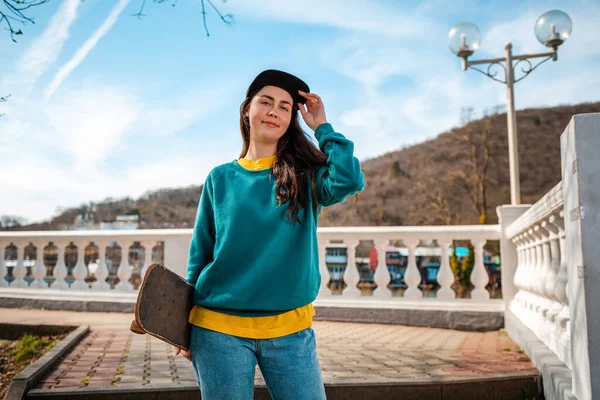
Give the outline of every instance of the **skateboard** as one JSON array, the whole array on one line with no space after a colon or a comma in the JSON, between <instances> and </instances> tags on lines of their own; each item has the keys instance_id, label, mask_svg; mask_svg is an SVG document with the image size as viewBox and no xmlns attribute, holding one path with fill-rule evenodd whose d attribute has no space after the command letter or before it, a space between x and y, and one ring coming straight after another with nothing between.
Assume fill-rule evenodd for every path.
<instances>
[{"instance_id":1,"label":"skateboard","mask_svg":"<svg viewBox=\"0 0 600 400\"><path fill-rule=\"evenodd\" d=\"M148 334L174 346L189 350L190 342L191 324L188 323L188 316L193 306L192 299L194 287L180 276L159 263L152 263L147 269L140 287L134 313L135 317L130 326L131 331L138 334Z\"/></svg>"}]
</instances>

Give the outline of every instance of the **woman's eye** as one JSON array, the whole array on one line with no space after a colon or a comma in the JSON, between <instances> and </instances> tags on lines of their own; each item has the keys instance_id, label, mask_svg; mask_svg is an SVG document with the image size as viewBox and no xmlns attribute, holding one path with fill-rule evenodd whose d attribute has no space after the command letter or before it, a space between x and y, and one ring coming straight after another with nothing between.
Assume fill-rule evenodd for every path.
<instances>
[{"instance_id":1,"label":"woman's eye","mask_svg":"<svg viewBox=\"0 0 600 400\"><path fill-rule=\"evenodd\" d=\"M270 103L265 101L261 102L261 104L271 105L270 104Z\"/></svg>"},{"instance_id":2,"label":"woman's eye","mask_svg":"<svg viewBox=\"0 0 600 400\"><path fill-rule=\"evenodd\" d=\"M288 108L284 107L280 107L287 112L288 110Z\"/></svg>"}]
</instances>

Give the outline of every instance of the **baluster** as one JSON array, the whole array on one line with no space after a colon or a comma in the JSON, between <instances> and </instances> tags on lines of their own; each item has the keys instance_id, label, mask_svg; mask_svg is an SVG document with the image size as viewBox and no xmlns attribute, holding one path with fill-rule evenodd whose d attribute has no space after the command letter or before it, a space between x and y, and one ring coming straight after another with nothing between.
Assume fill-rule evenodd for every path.
<instances>
[{"instance_id":1,"label":"baluster","mask_svg":"<svg viewBox=\"0 0 600 400\"><path fill-rule=\"evenodd\" d=\"M9 283L6 279L7 273L8 275L8 270L5 263L5 254L6 244L2 242L0 242L0 288L5 288L9 287Z\"/></svg>"},{"instance_id":2,"label":"baluster","mask_svg":"<svg viewBox=\"0 0 600 400\"><path fill-rule=\"evenodd\" d=\"M551 219L551 223L558 228L560 263L555 290L556 299L561 303L562 308L555 320L558 325L569 333L570 319L568 292L568 270L566 252L566 233L564 227L564 211L561 211L558 218Z\"/></svg>"},{"instance_id":3,"label":"baluster","mask_svg":"<svg viewBox=\"0 0 600 400\"><path fill-rule=\"evenodd\" d=\"M442 252L440 269L438 270L437 281L440 287L436 295L438 299L442 300L455 299L457 295L451 287L455 280L453 271L450 266L449 257L449 248L452 242L451 240L444 240L439 241Z\"/></svg>"},{"instance_id":4,"label":"baluster","mask_svg":"<svg viewBox=\"0 0 600 400\"><path fill-rule=\"evenodd\" d=\"M486 239L476 239L474 242L474 248L475 264L470 279L474 287L473 291L471 293L471 298L475 300L489 300L490 295L486 288L489 282L489 276L485 268L484 259L483 248L487 241Z\"/></svg>"},{"instance_id":5,"label":"baluster","mask_svg":"<svg viewBox=\"0 0 600 400\"><path fill-rule=\"evenodd\" d=\"M10 287L27 288L29 284L23 279L26 275L26 269L24 263L24 257L25 249L27 242L18 242L15 244L17 247L17 263L13 271L13 275L16 279L11 282Z\"/></svg>"},{"instance_id":6,"label":"baluster","mask_svg":"<svg viewBox=\"0 0 600 400\"><path fill-rule=\"evenodd\" d=\"M536 238L533 233L533 229L529 229L526 234L526 238L528 241L528 249L527 254L528 260L528 264L525 276L524 277L524 286L526 291L525 296L524 307L531 308L534 297L532 292L533 288L533 282L535 275L535 267L537 262L536 255Z\"/></svg>"},{"instance_id":7,"label":"baluster","mask_svg":"<svg viewBox=\"0 0 600 400\"><path fill-rule=\"evenodd\" d=\"M404 278L407 288L404 293L404 297L410 299L420 299L423 297L423 293L418 287L421 281L421 276L416 263L416 248L419 243L419 239L411 239L402 241L407 247L409 252L408 257L408 262Z\"/></svg>"},{"instance_id":8,"label":"baluster","mask_svg":"<svg viewBox=\"0 0 600 400\"><path fill-rule=\"evenodd\" d=\"M556 295L555 289L558 282L558 275L560 267L559 232L558 228L552 223L557 218L553 215L549 217L548 222L544 221L542 224L550 233L550 267L546 282L545 291L544 291L547 297L553 301L550 309L548 312L547 317L549 321L554 322L556 317L563 307L559 301Z\"/></svg>"},{"instance_id":9,"label":"baluster","mask_svg":"<svg viewBox=\"0 0 600 400\"><path fill-rule=\"evenodd\" d=\"M552 302L548 298L545 293L546 280L547 280L550 268L550 232L543 228L543 222L538 226L536 226L536 230L541 236L541 247L542 263L537 278L537 291L540 297L540 303L537 310L542 316L546 317L548 312L552 306Z\"/></svg>"},{"instance_id":10,"label":"baluster","mask_svg":"<svg viewBox=\"0 0 600 400\"><path fill-rule=\"evenodd\" d=\"M357 286L360 280L360 276L357 269L356 260L355 256L356 248L359 244L359 240L349 240L347 243L347 263L343 279L347 286L342 293L344 297L353 298L361 296L361 290Z\"/></svg>"},{"instance_id":11,"label":"baluster","mask_svg":"<svg viewBox=\"0 0 600 400\"><path fill-rule=\"evenodd\" d=\"M106 265L106 253L107 243L103 241L100 241L97 243L99 256L98 265L97 269L95 273L96 281L92 283L92 289L99 291L106 291L110 290L110 285L106 281L109 275L108 269Z\"/></svg>"},{"instance_id":12,"label":"baluster","mask_svg":"<svg viewBox=\"0 0 600 400\"><path fill-rule=\"evenodd\" d=\"M377 286L373 294L374 298L384 299L390 298L392 295L391 289L390 291L387 286L391 280L391 276L387 267L386 252L386 248L389 244L389 240L387 240L379 243L376 243L376 247L378 255L378 264L374 276L374 280Z\"/></svg>"},{"instance_id":13,"label":"baluster","mask_svg":"<svg viewBox=\"0 0 600 400\"><path fill-rule=\"evenodd\" d=\"M55 280L50 286L50 288L57 289L68 289L69 286L65 279L68 273L65 262L65 250L68 242L58 241L53 243L57 248L58 256L56 265L54 269L53 274Z\"/></svg>"},{"instance_id":14,"label":"baluster","mask_svg":"<svg viewBox=\"0 0 600 400\"><path fill-rule=\"evenodd\" d=\"M513 283L518 290L514 298L517 302L520 302L522 294L523 294L522 290L523 288L522 284L523 280L522 278L525 266L525 243L523 239L523 235L518 235L512 240L517 249L517 265L513 279Z\"/></svg>"},{"instance_id":15,"label":"baluster","mask_svg":"<svg viewBox=\"0 0 600 400\"><path fill-rule=\"evenodd\" d=\"M319 240L319 246L318 244L319 254L319 264L320 280L321 278L318 297L327 297L332 295L331 291L327 286L330 279L330 275L327 267L326 260L326 247L329 243L329 240Z\"/></svg>"},{"instance_id":16,"label":"baluster","mask_svg":"<svg viewBox=\"0 0 600 400\"><path fill-rule=\"evenodd\" d=\"M145 240L140 243L144 248L144 262L140 270L140 285L142 281L143 281L145 273L147 269L150 265L152 262L152 255L153 249L155 242L150 240Z\"/></svg>"},{"instance_id":17,"label":"baluster","mask_svg":"<svg viewBox=\"0 0 600 400\"><path fill-rule=\"evenodd\" d=\"M48 283L44 279L46 275L47 270L44 261L44 247L47 242L37 242L35 243L37 253L36 262L33 269L32 274L35 279L31 284L29 288L48 288Z\"/></svg>"},{"instance_id":18,"label":"baluster","mask_svg":"<svg viewBox=\"0 0 600 400\"><path fill-rule=\"evenodd\" d=\"M530 230L531 235L534 239L533 248L533 258L535 261L531 270L531 275L529 281L529 291L537 296L538 292L538 278L540 271L542 268L542 237L536 228L537 226L532 227Z\"/></svg>"},{"instance_id":19,"label":"baluster","mask_svg":"<svg viewBox=\"0 0 600 400\"><path fill-rule=\"evenodd\" d=\"M89 286L85 279L88 274L88 270L84 260L85 254L86 242L79 241L77 245L77 262L75 267L73 273L75 280L71 285L71 289L78 290L88 290Z\"/></svg>"},{"instance_id":20,"label":"baluster","mask_svg":"<svg viewBox=\"0 0 600 400\"><path fill-rule=\"evenodd\" d=\"M525 277L527 273L528 257L528 241L525 233L522 233L513 238L513 242L517 247L517 267L515 271L515 275L513 279L515 286L518 290L509 306L510 310L522 320L523 320L523 313L527 297L527 293L525 287Z\"/></svg>"},{"instance_id":21,"label":"baluster","mask_svg":"<svg viewBox=\"0 0 600 400\"><path fill-rule=\"evenodd\" d=\"M539 278L542 267L543 260L542 255L542 236L537 225L529 230L531 235L534 240L532 250L532 255L534 260L529 278L529 283L528 285L530 294L529 309L537 312L540 306L540 301Z\"/></svg>"},{"instance_id":22,"label":"baluster","mask_svg":"<svg viewBox=\"0 0 600 400\"><path fill-rule=\"evenodd\" d=\"M133 290L133 285L129 281L132 274L131 269L129 263L129 249L132 244L132 240L126 240L122 241L121 248L121 262L118 269L117 275L120 281L115 287L115 290L128 292Z\"/></svg>"}]
</instances>

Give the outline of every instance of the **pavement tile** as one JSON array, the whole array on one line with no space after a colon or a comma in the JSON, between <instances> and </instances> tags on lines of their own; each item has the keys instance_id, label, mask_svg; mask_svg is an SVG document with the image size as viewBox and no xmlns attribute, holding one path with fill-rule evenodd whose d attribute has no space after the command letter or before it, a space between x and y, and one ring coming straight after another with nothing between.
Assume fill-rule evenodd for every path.
<instances>
[{"instance_id":1,"label":"pavement tile","mask_svg":"<svg viewBox=\"0 0 600 400\"><path fill-rule=\"evenodd\" d=\"M313 326L317 339L318 353L325 382L403 382L456 379L474 377L496 377L509 373L533 373L537 371L526 355L516 353L519 348L504 332L469 332L378 324L365 324L323 321L315 321ZM54 369L36 387L51 391L55 387L78 387L86 385L90 388L110 386L128 387L142 385L173 384L196 384L192 363L182 357L176 356L172 347L150 336L133 335L126 328L102 329L93 328L90 334ZM255 382L265 384L262 375L257 367ZM88 376L88 381L80 381Z\"/></svg>"},{"instance_id":2,"label":"pavement tile","mask_svg":"<svg viewBox=\"0 0 600 400\"><path fill-rule=\"evenodd\" d=\"M174 382L174 378L170 377L166 377L156 378L152 377L150 380L150 383L155 384L169 384Z\"/></svg>"},{"instance_id":3,"label":"pavement tile","mask_svg":"<svg viewBox=\"0 0 600 400\"><path fill-rule=\"evenodd\" d=\"M57 387L74 387L81 386L83 385L82 380L86 376L80 376L82 377L75 378L61 379L56 386Z\"/></svg>"},{"instance_id":4,"label":"pavement tile","mask_svg":"<svg viewBox=\"0 0 600 400\"><path fill-rule=\"evenodd\" d=\"M91 388L98 388L111 387L113 386L111 381L91 381L84 387Z\"/></svg>"}]
</instances>

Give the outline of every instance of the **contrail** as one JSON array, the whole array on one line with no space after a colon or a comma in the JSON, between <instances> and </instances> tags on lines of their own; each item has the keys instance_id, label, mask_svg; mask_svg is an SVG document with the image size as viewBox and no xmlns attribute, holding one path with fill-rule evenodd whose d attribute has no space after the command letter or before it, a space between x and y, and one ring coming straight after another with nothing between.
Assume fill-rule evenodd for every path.
<instances>
[{"instance_id":1,"label":"contrail","mask_svg":"<svg viewBox=\"0 0 600 400\"><path fill-rule=\"evenodd\" d=\"M96 45L101 38L110 30L117 20L120 14L130 1L128 0L120 0L113 8L110 14L102 24L86 41L76 52L74 56L65 64L60 69L45 91L45 99L49 99L52 95L69 75L85 58L88 54Z\"/></svg>"},{"instance_id":2,"label":"contrail","mask_svg":"<svg viewBox=\"0 0 600 400\"><path fill-rule=\"evenodd\" d=\"M80 0L70 0L63 2L54 15L49 25L40 36L36 38L33 42L27 49L19 60L17 65L18 73L11 81L16 85L20 87L19 93L29 92L39 77L53 64L60 53L66 41L69 37L70 28L77 16L77 11L80 4Z\"/></svg>"}]
</instances>

